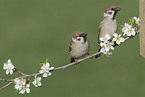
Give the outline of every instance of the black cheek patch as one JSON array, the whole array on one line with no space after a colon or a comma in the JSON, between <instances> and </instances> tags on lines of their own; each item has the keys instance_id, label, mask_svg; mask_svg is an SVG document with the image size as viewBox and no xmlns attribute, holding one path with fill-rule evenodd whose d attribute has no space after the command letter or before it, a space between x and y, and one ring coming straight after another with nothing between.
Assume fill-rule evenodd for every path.
<instances>
[{"instance_id":1,"label":"black cheek patch","mask_svg":"<svg viewBox=\"0 0 145 97\"><path fill-rule=\"evenodd\" d=\"M83 37L84 41L84 44L86 42L87 38L88 37Z\"/></svg>"}]
</instances>

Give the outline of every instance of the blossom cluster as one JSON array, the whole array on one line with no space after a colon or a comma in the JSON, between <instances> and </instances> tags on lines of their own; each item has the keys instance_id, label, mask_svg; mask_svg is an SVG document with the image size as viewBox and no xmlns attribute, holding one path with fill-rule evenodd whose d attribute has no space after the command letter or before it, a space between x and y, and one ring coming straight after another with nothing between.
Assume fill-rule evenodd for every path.
<instances>
[{"instance_id":1,"label":"blossom cluster","mask_svg":"<svg viewBox=\"0 0 145 97\"><path fill-rule=\"evenodd\" d=\"M124 25L122 29L122 33L120 34L115 33L114 32L113 37L109 36L109 35L108 33L105 37L101 37L99 40L101 41L99 45L100 45L101 49L100 47L100 52L107 55L111 55L112 54L111 50L114 50L114 46L116 45L120 45L123 41L124 42L126 37L129 37L137 35L135 34L138 33L139 23L139 18L135 17L134 17L130 19L130 23L124 23Z\"/></svg>"},{"instance_id":2,"label":"blossom cluster","mask_svg":"<svg viewBox=\"0 0 145 97\"><path fill-rule=\"evenodd\" d=\"M34 75L29 74L31 75L23 75L22 77L18 77L14 79L13 78L13 83L15 84L14 88L20 93L18 94L24 94L26 91L26 93L30 93L30 86L31 82L35 87L41 86L42 85L41 80L43 78L39 77L36 76L41 74L44 76L42 77L47 77L51 75L50 69L51 70L55 69L53 68L55 67L50 67L49 61L48 63L47 60L48 62L48 58L45 62L46 63L40 64L42 65L40 71L39 69L39 73L34 74L36 75L32 74ZM12 64L10 59L5 63L4 64L3 69L7 70L6 71L7 76L8 75L10 71L10 75L11 73L12 75L15 70L13 63ZM32 82L30 81L30 77L33 77L34 76L34 81Z\"/></svg>"},{"instance_id":3,"label":"blossom cluster","mask_svg":"<svg viewBox=\"0 0 145 97\"><path fill-rule=\"evenodd\" d=\"M15 80L14 78L15 88L15 89L19 91L20 94L24 94L25 92L30 93L30 88L29 90L30 85L29 81L27 84L27 80L22 78L21 79L17 78Z\"/></svg>"},{"instance_id":4,"label":"blossom cluster","mask_svg":"<svg viewBox=\"0 0 145 97\"><path fill-rule=\"evenodd\" d=\"M50 73L49 71L54 69L54 67L50 67L50 65L47 61L47 63L42 65L41 68L42 69L38 72L43 73L43 77L46 77L51 75L51 71Z\"/></svg>"},{"instance_id":5,"label":"blossom cluster","mask_svg":"<svg viewBox=\"0 0 145 97\"><path fill-rule=\"evenodd\" d=\"M10 58L6 63L4 63L3 69L7 70L6 71L7 76L9 73L12 74L13 74L14 66L11 62Z\"/></svg>"}]
</instances>

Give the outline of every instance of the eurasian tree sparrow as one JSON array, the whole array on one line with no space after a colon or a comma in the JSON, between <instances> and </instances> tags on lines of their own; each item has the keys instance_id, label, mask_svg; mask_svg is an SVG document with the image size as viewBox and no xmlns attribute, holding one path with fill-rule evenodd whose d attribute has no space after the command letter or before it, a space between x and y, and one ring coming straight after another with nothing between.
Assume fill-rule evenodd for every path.
<instances>
[{"instance_id":1,"label":"eurasian tree sparrow","mask_svg":"<svg viewBox=\"0 0 145 97\"><path fill-rule=\"evenodd\" d=\"M87 53L88 55L89 49L89 43L87 39L87 33L85 33L81 31L78 31L74 32L74 33L72 37L71 44L70 42L69 50L71 57L71 63L76 61L76 59L80 58L86 55Z\"/></svg>"},{"instance_id":2,"label":"eurasian tree sparrow","mask_svg":"<svg viewBox=\"0 0 145 97\"><path fill-rule=\"evenodd\" d=\"M100 39L101 37L105 37L107 34L112 37L113 37L113 34L117 31L117 27L116 18L115 19L116 15L120 9L121 8L119 8L116 6L112 5L108 7L104 10L104 17L100 24L98 32L98 46L100 43ZM97 55L95 56L96 58L102 54ZM100 45L98 50L99 52L100 50Z\"/></svg>"}]
</instances>

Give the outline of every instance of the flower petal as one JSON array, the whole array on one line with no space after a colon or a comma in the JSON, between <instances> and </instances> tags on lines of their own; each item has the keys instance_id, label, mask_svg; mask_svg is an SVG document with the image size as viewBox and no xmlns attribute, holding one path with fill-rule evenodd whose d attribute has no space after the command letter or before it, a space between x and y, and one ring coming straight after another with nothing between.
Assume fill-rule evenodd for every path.
<instances>
[{"instance_id":1,"label":"flower petal","mask_svg":"<svg viewBox=\"0 0 145 97\"><path fill-rule=\"evenodd\" d=\"M110 46L111 50L114 50L114 47L112 46Z\"/></svg>"},{"instance_id":2,"label":"flower petal","mask_svg":"<svg viewBox=\"0 0 145 97\"><path fill-rule=\"evenodd\" d=\"M44 73L44 70L41 70L38 72L43 73Z\"/></svg>"},{"instance_id":3,"label":"flower petal","mask_svg":"<svg viewBox=\"0 0 145 97\"><path fill-rule=\"evenodd\" d=\"M38 76L37 81L41 81L41 77L39 77Z\"/></svg>"},{"instance_id":4,"label":"flower petal","mask_svg":"<svg viewBox=\"0 0 145 97\"><path fill-rule=\"evenodd\" d=\"M38 86L41 86L42 85L41 82L38 82Z\"/></svg>"},{"instance_id":5,"label":"flower petal","mask_svg":"<svg viewBox=\"0 0 145 97\"><path fill-rule=\"evenodd\" d=\"M105 51L107 51L108 52L110 48L109 47L105 47Z\"/></svg>"},{"instance_id":6,"label":"flower petal","mask_svg":"<svg viewBox=\"0 0 145 97\"><path fill-rule=\"evenodd\" d=\"M25 89L23 89L19 91L20 94L24 94L25 93Z\"/></svg>"},{"instance_id":7,"label":"flower petal","mask_svg":"<svg viewBox=\"0 0 145 97\"><path fill-rule=\"evenodd\" d=\"M124 38L120 38L120 42L124 42L126 40Z\"/></svg>"},{"instance_id":8,"label":"flower petal","mask_svg":"<svg viewBox=\"0 0 145 97\"><path fill-rule=\"evenodd\" d=\"M51 72L49 72L48 75L51 76Z\"/></svg>"},{"instance_id":9,"label":"flower petal","mask_svg":"<svg viewBox=\"0 0 145 97\"><path fill-rule=\"evenodd\" d=\"M116 41L116 38L113 38L113 41Z\"/></svg>"},{"instance_id":10,"label":"flower petal","mask_svg":"<svg viewBox=\"0 0 145 97\"><path fill-rule=\"evenodd\" d=\"M53 70L54 68L55 67L50 67L49 70Z\"/></svg>"},{"instance_id":11,"label":"flower petal","mask_svg":"<svg viewBox=\"0 0 145 97\"><path fill-rule=\"evenodd\" d=\"M120 44L120 41L118 40L115 42L118 44Z\"/></svg>"},{"instance_id":12,"label":"flower petal","mask_svg":"<svg viewBox=\"0 0 145 97\"><path fill-rule=\"evenodd\" d=\"M30 87L30 84L26 84L26 87Z\"/></svg>"},{"instance_id":13,"label":"flower petal","mask_svg":"<svg viewBox=\"0 0 145 97\"><path fill-rule=\"evenodd\" d=\"M50 67L50 65L47 61L46 66L49 67Z\"/></svg>"},{"instance_id":14,"label":"flower petal","mask_svg":"<svg viewBox=\"0 0 145 97\"><path fill-rule=\"evenodd\" d=\"M6 70L6 74L8 75L9 74L9 70Z\"/></svg>"},{"instance_id":15,"label":"flower petal","mask_svg":"<svg viewBox=\"0 0 145 97\"><path fill-rule=\"evenodd\" d=\"M13 70L10 70L10 74L13 74Z\"/></svg>"},{"instance_id":16,"label":"flower petal","mask_svg":"<svg viewBox=\"0 0 145 97\"><path fill-rule=\"evenodd\" d=\"M105 52L105 48L101 48L102 49L100 50L103 54Z\"/></svg>"},{"instance_id":17,"label":"flower petal","mask_svg":"<svg viewBox=\"0 0 145 97\"><path fill-rule=\"evenodd\" d=\"M116 37L119 35L116 33L114 33L113 36Z\"/></svg>"},{"instance_id":18,"label":"flower petal","mask_svg":"<svg viewBox=\"0 0 145 97\"><path fill-rule=\"evenodd\" d=\"M26 92L29 93L30 93L30 89L28 88L26 88Z\"/></svg>"},{"instance_id":19,"label":"flower petal","mask_svg":"<svg viewBox=\"0 0 145 97\"><path fill-rule=\"evenodd\" d=\"M43 77L47 77L48 76L46 72L45 74L44 72Z\"/></svg>"},{"instance_id":20,"label":"flower petal","mask_svg":"<svg viewBox=\"0 0 145 97\"><path fill-rule=\"evenodd\" d=\"M11 61L12 60L8 59L8 63L11 63Z\"/></svg>"}]
</instances>

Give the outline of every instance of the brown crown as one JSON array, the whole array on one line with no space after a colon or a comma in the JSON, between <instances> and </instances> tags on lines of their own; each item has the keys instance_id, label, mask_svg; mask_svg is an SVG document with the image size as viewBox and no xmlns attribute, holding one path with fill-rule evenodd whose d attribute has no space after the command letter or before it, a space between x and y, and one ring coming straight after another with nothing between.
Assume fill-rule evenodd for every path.
<instances>
[{"instance_id":1,"label":"brown crown","mask_svg":"<svg viewBox=\"0 0 145 97\"><path fill-rule=\"evenodd\" d=\"M108 6L104 11L104 13L107 13L107 11L112 9L113 8L119 8L117 6L111 5L112 6Z\"/></svg>"},{"instance_id":2,"label":"brown crown","mask_svg":"<svg viewBox=\"0 0 145 97\"><path fill-rule=\"evenodd\" d=\"M79 30L79 31L74 32L73 37L74 38L75 38L80 35L86 33L84 32Z\"/></svg>"}]
</instances>

